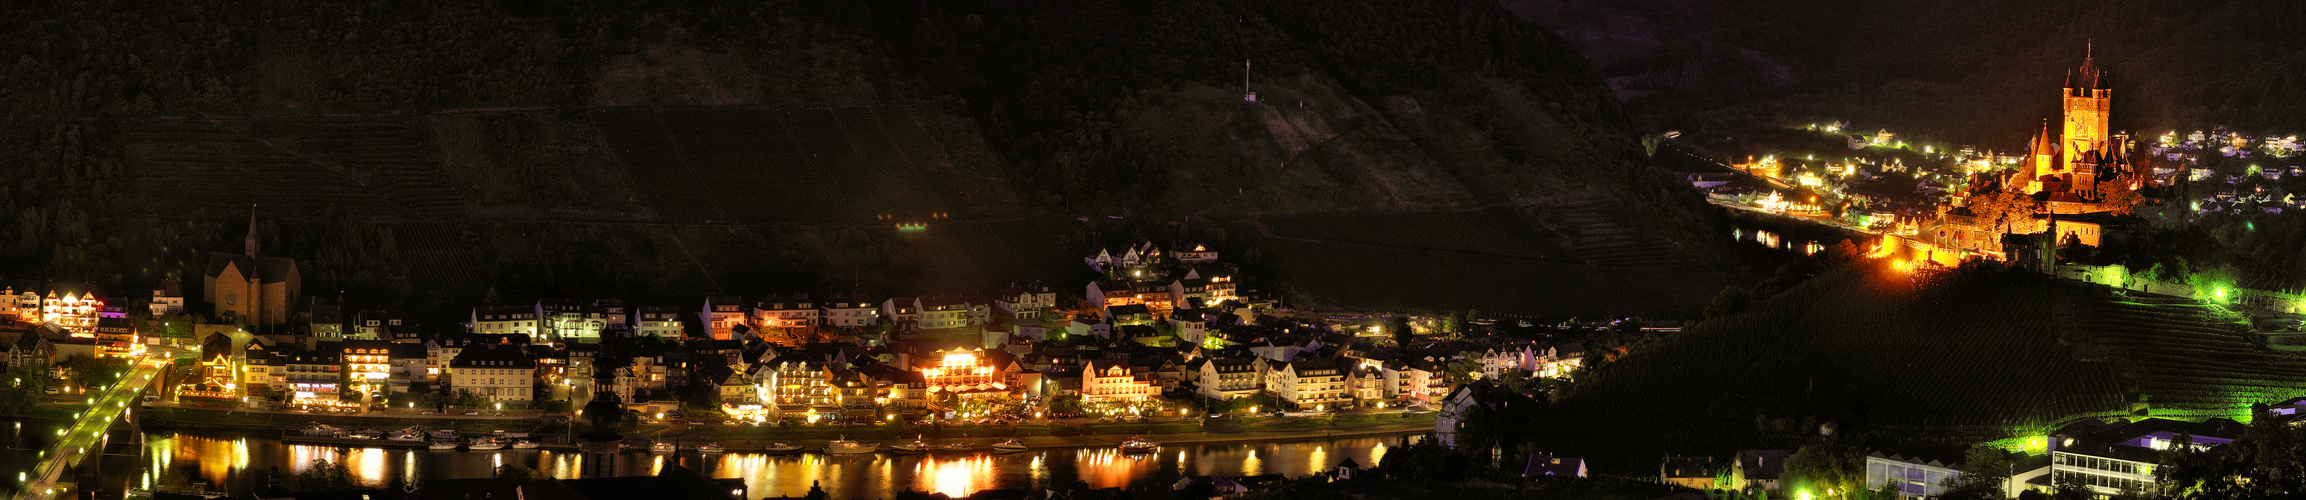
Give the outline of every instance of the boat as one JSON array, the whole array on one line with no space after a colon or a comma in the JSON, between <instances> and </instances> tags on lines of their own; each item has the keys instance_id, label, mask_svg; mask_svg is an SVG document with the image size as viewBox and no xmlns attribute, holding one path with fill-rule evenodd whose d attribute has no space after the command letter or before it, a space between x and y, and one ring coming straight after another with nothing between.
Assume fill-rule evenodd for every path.
<instances>
[{"instance_id":1,"label":"boat","mask_svg":"<svg viewBox=\"0 0 2306 500\"><path fill-rule=\"evenodd\" d=\"M386 434L382 431L375 430L370 428L363 427L353 431L348 437L359 439L382 439Z\"/></svg>"},{"instance_id":2,"label":"boat","mask_svg":"<svg viewBox=\"0 0 2306 500\"><path fill-rule=\"evenodd\" d=\"M468 446L468 449L475 450L495 450L504 448L506 444L499 440L491 438L474 441Z\"/></svg>"},{"instance_id":3,"label":"boat","mask_svg":"<svg viewBox=\"0 0 2306 500\"><path fill-rule=\"evenodd\" d=\"M458 444L452 441L436 441L429 444L429 449L436 450L452 450L457 448Z\"/></svg>"},{"instance_id":4,"label":"boat","mask_svg":"<svg viewBox=\"0 0 2306 500\"><path fill-rule=\"evenodd\" d=\"M991 445L991 449L997 452L1004 453L1021 452L1028 451L1028 447L1014 439L1010 439Z\"/></svg>"},{"instance_id":5,"label":"boat","mask_svg":"<svg viewBox=\"0 0 2306 500\"><path fill-rule=\"evenodd\" d=\"M540 443L530 440L521 440L513 443L510 447L517 449L532 449L540 447Z\"/></svg>"},{"instance_id":6,"label":"boat","mask_svg":"<svg viewBox=\"0 0 2306 500\"><path fill-rule=\"evenodd\" d=\"M651 453L664 454L671 454L677 452L677 445L670 441L657 441L652 443L650 449Z\"/></svg>"},{"instance_id":7,"label":"boat","mask_svg":"<svg viewBox=\"0 0 2306 500\"><path fill-rule=\"evenodd\" d=\"M978 451L978 447L970 443L962 442L955 442L936 446L935 451L942 453L969 453Z\"/></svg>"},{"instance_id":8,"label":"boat","mask_svg":"<svg viewBox=\"0 0 2306 500\"><path fill-rule=\"evenodd\" d=\"M715 443L707 443L696 447L697 451L701 454L715 454L724 452L724 447Z\"/></svg>"},{"instance_id":9,"label":"boat","mask_svg":"<svg viewBox=\"0 0 2306 500\"><path fill-rule=\"evenodd\" d=\"M327 437L333 437L342 433L342 430L325 424L314 423L301 430L301 433L306 436Z\"/></svg>"},{"instance_id":10,"label":"boat","mask_svg":"<svg viewBox=\"0 0 2306 500\"><path fill-rule=\"evenodd\" d=\"M915 441L896 444L891 446L890 450L895 453L904 454L913 454L926 453L930 448L928 444L917 437Z\"/></svg>"},{"instance_id":11,"label":"boat","mask_svg":"<svg viewBox=\"0 0 2306 500\"><path fill-rule=\"evenodd\" d=\"M453 441L460 437L457 431L453 429L440 429L429 432L429 435L435 440L442 440Z\"/></svg>"},{"instance_id":12,"label":"boat","mask_svg":"<svg viewBox=\"0 0 2306 500\"><path fill-rule=\"evenodd\" d=\"M766 447L762 453L773 455L793 455L803 453L805 448L801 446L783 442L777 442Z\"/></svg>"},{"instance_id":13,"label":"boat","mask_svg":"<svg viewBox=\"0 0 2306 500\"><path fill-rule=\"evenodd\" d=\"M872 453L879 450L880 446L878 443L863 443L846 439L844 435L842 438L829 442L825 449L826 453L835 455Z\"/></svg>"},{"instance_id":14,"label":"boat","mask_svg":"<svg viewBox=\"0 0 2306 500\"><path fill-rule=\"evenodd\" d=\"M1120 451L1124 453L1149 453L1157 450L1160 447L1158 443L1147 440L1140 437L1134 437L1120 444Z\"/></svg>"},{"instance_id":15,"label":"boat","mask_svg":"<svg viewBox=\"0 0 2306 500\"><path fill-rule=\"evenodd\" d=\"M395 431L390 435L389 439L397 441L422 441L426 438L424 433L412 428Z\"/></svg>"}]
</instances>

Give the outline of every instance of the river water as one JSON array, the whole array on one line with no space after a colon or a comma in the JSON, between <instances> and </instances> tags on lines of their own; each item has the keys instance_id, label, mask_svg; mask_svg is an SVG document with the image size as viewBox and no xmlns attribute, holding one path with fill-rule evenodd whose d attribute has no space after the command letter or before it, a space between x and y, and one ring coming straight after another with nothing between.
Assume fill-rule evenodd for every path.
<instances>
[{"instance_id":1,"label":"river water","mask_svg":"<svg viewBox=\"0 0 2306 500\"><path fill-rule=\"evenodd\" d=\"M816 454L785 456L738 453L701 457L689 451L676 457L628 452L617 459L616 475L652 474L678 463L714 478L744 478L753 498L803 495L815 483L836 498L889 498L908 488L959 497L988 489L1034 489L1062 479L1076 479L1094 487L1166 487L1185 475L1249 475L1275 473L1296 477L1323 471L1348 458L1367 468L1376 464L1389 449L1417 439L1416 435L1234 444L1167 445L1150 455L1121 455L1111 447L1050 449L1011 454L898 456L886 454L832 457ZM315 458L344 463L366 484L395 489L409 482L427 479L488 477L496 465L521 464L560 478L574 477L582 459L574 453L537 450L466 451L289 444L272 438L186 432L147 434L145 458L109 457L97 488L112 491L157 480L158 472L173 468L237 496L262 486L265 472L276 466L286 473L304 470Z\"/></svg>"}]
</instances>

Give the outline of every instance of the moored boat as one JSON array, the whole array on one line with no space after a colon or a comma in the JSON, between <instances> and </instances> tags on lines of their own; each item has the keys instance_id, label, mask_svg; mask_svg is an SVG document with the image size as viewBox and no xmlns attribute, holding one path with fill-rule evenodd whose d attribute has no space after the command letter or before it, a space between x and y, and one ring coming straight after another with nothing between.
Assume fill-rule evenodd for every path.
<instances>
[{"instance_id":1,"label":"moored boat","mask_svg":"<svg viewBox=\"0 0 2306 500\"><path fill-rule=\"evenodd\" d=\"M696 447L697 451L702 454L715 454L724 452L724 447L715 443L707 443Z\"/></svg>"},{"instance_id":2,"label":"moored boat","mask_svg":"<svg viewBox=\"0 0 2306 500\"><path fill-rule=\"evenodd\" d=\"M926 453L930 448L928 444L917 437L914 441L904 442L891 446L891 451L900 454L913 454Z\"/></svg>"},{"instance_id":3,"label":"moored boat","mask_svg":"<svg viewBox=\"0 0 2306 500\"><path fill-rule=\"evenodd\" d=\"M1017 440L1013 439L1009 439L992 445L991 448L996 452L1007 453L1028 451L1029 448Z\"/></svg>"},{"instance_id":4,"label":"moored boat","mask_svg":"<svg viewBox=\"0 0 2306 500\"><path fill-rule=\"evenodd\" d=\"M934 451L941 453L971 453L979 450L977 446L966 442L953 442L937 446Z\"/></svg>"},{"instance_id":5,"label":"moored boat","mask_svg":"<svg viewBox=\"0 0 2306 500\"><path fill-rule=\"evenodd\" d=\"M670 441L656 441L651 444L651 453L664 454L671 454L677 452L677 445Z\"/></svg>"},{"instance_id":6,"label":"moored boat","mask_svg":"<svg viewBox=\"0 0 2306 500\"><path fill-rule=\"evenodd\" d=\"M776 455L793 455L803 453L806 447L783 442L777 442L766 447L763 451L765 454Z\"/></svg>"},{"instance_id":7,"label":"moored boat","mask_svg":"<svg viewBox=\"0 0 2306 500\"><path fill-rule=\"evenodd\" d=\"M1120 451L1124 453L1149 453L1155 451L1159 448L1159 444L1145 439L1141 436L1137 436L1125 441L1120 444Z\"/></svg>"},{"instance_id":8,"label":"moored boat","mask_svg":"<svg viewBox=\"0 0 2306 500\"><path fill-rule=\"evenodd\" d=\"M864 443L844 438L831 441L825 448L825 453L836 455L873 453L881 447L878 443Z\"/></svg>"},{"instance_id":9,"label":"moored boat","mask_svg":"<svg viewBox=\"0 0 2306 500\"><path fill-rule=\"evenodd\" d=\"M411 428L394 431L388 439L396 441L422 441L426 438L424 433L415 429Z\"/></svg>"},{"instance_id":10,"label":"moored boat","mask_svg":"<svg viewBox=\"0 0 2306 500\"><path fill-rule=\"evenodd\" d=\"M540 447L540 443L532 440L521 440L513 443L510 447L517 449L532 449Z\"/></svg>"},{"instance_id":11,"label":"moored boat","mask_svg":"<svg viewBox=\"0 0 2306 500\"><path fill-rule=\"evenodd\" d=\"M455 449L459 446L456 442L450 441L436 441L428 445L429 449L436 450L451 450Z\"/></svg>"},{"instance_id":12,"label":"moored boat","mask_svg":"<svg viewBox=\"0 0 2306 500\"><path fill-rule=\"evenodd\" d=\"M475 450L495 450L505 448L505 443L496 439L490 438L475 441L468 446L468 449Z\"/></svg>"}]
</instances>

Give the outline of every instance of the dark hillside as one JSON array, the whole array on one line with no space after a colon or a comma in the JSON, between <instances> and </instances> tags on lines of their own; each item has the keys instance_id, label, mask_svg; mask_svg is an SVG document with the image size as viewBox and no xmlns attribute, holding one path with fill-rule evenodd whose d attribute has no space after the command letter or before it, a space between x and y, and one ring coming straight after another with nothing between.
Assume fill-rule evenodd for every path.
<instances>
[{"instance_id":1,"label":"dark hillside","mask_svg":"<svg viewBox=\"0 0 2306 500\"><path fill-rule=\"evenodd\" d=\"M1918 278L1877 261L1865 261L1792 288L1741 314L1707 320L1682 333L1634 347L1631 352L1586 374L1537 425L1550 429L1579 429L1539 439L1545 449L1575 450L1608 459L1601 466L1627 471L1656 466L1654 459L1667 451L1722 454L1741 449L1814 440L1816 425L1833 421L1857 437L1890 430L1901 436L2020 441L2076 419L2131 416L2244 417L2252 404L2306 395L2306 373L2297 357L2267 349L2238 319L2213 306L2169 298L2132 297L2034 275L1968 269Z\"/></svg>"},{"instance_id":2,"label":"dark hillside","mask_svg":"<svg viewBox=\"0 0 2306 500\"><path fill-rule=\"evenodd\" d=\"M1231 225L1264 216L1403 217L1436 227L1481 227L1495 234L1429 242L1440 251L1492 241L1542 241L1579 270L1643 268L1658 278L1605 296L1701 297L1724 280L1720 218L1649 159L1608 90L1562 39L1485 1L1262 4L1212 0L1133 2L964 1L576 2L418 5L401 2L35 2L0 5L0 23L16 35L0 43L0 80L34 90L1 94L0 159L31 168L0 171L0 213L26 222L0 230L20 250L0 274L90 279L114 290L136 290L187 272L205 252L231 248L249 204L258 206L275 253L311 259L312 286L382 303L457 308L486 297L598 294L686 301L701 293L855 290L876 293L963 291L1034 279L1082 280L1075 255L1126 237L1213 240L1261 255L1250 265L1308 269L1333 250L1304 250ZM1379 284L1432 278L1407 272L1373 280L1309 280L1308 297L1381 297ZM1469 289L1540 283L1545 270L1512 263L1465 279ZM1638 304L1663 316L1695 310L1693 300ZM1243 101L1241 64L1251 59L1255 104ZM1600 310L1632 310L1622 299L1593 305ZM1337 301L1334 305L1384 307L1385 301ZM1452 218L1503 211L1506 219Z\"/></svg>"}]
</instances>

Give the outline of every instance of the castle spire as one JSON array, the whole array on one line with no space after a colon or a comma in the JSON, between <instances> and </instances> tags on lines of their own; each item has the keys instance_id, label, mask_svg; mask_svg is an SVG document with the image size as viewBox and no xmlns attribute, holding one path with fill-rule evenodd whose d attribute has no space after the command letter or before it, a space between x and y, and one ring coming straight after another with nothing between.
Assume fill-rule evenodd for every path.
<instances>
[{"instance_id":1,"label":"castle spire","mask_svg":"<svg viewBox=\"0 0 2306 500\"><path fill-rule=\"evenodd\" d=\"M256 205L252 203L248 234L245 238L245 247L244 252L247 257L255 258L259 251L259 238L257 230L256 217Z\"/></svg>"}]
</instances>

